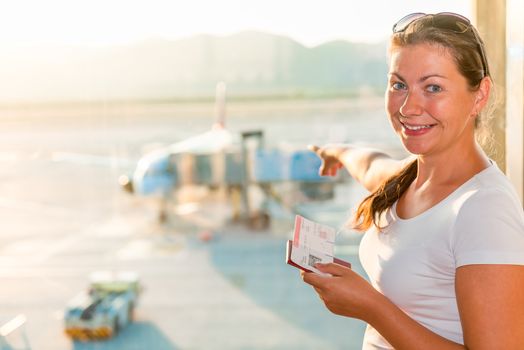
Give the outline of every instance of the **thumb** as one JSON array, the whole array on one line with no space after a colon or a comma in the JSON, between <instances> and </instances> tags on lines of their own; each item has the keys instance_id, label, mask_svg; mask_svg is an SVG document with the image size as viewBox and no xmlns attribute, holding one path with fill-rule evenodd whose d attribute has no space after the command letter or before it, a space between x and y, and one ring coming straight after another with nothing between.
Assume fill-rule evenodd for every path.
<instances>
[{"instance_id":1,"label":"thumb","mask_svg":"<svg viewBox=\"0 0 524 350\"><path fill-rule=\"evenodd\" d=\"M322 263L319 263L315 264L315 268L316 268L322 272L330 274L333 276L341 276L345 274L348 270L352 270L350 268L334 263L325 263L327 264Z\"/></svg>"}]
</instances>

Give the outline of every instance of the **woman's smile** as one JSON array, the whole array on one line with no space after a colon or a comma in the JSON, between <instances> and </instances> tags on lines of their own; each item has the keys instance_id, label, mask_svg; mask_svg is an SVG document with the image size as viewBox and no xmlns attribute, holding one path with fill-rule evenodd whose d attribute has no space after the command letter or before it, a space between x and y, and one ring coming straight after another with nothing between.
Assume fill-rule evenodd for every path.
<instances>
[{"instance_id":1,"label":"woman's smile","mask_svg":"<svg viewBox=\"0 0 524 350\"><path fill-rule=\"evenodd\" d=\"M434 127L438 124L412 124L400 121L402 128L403 133L407 136L418 136L426 134Z\"/></svg>"}]
</instances>

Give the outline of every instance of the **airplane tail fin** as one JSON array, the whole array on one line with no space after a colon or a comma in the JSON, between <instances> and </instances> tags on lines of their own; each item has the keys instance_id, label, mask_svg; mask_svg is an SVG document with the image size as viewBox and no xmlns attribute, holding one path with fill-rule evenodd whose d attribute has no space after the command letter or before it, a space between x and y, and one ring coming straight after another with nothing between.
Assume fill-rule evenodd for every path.
<instances>
[{"instance_id":1,"label":"airplane tail fin","mask_svg":"<svg viewBox=\"0 0 524 350\"><path fill-rule=\"evenodd\" d=\"M219 82L216 87L215 113L215 121L213 125L213 129L225 129L226 109L225 103L226 91L226 86L225 82Z\"/></svg>"}]
</instances>

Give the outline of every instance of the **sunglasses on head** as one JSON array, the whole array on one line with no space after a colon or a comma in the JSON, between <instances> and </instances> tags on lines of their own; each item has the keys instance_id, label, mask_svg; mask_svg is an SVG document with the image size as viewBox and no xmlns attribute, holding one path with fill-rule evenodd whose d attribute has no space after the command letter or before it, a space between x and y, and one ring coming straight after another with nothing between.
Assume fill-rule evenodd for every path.
<instances>
[{"instance_id":1,"label":"sunglasses on head","mask_svg":"<svg viewBox=\"0 0 524 350\"><path fill-rule=\"evenodd\" d=\"M460 34L464 33L471 29L475 38L477 45L478 45L483 67L484 77L489 75L487 60L482 41L481 41L469 20L465 17L455 13L449 12L443 12L435 14L417 13L409 14L402 18L394 24L392 29L393 33L399 33L405 31L409 25L418 20L425 17L430 16L432 20L432 23L435 28L446 30Z\"/></svg>"}]
</instances>

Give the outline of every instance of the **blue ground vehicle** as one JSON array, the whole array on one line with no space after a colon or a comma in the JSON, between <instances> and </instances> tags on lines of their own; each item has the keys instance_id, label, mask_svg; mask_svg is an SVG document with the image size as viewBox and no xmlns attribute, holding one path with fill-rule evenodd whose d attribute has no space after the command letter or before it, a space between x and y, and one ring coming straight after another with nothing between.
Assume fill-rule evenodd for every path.
<instances>
[{"instance_id":1,"label":"blue ground vehicle","mask_svg":"<svg viewBox=\"0 0 524 350\"><path fill-rule=\"evenodd\" d=\"M106 271L94 273L91 277L91 282L88 291L82 292L71 300L66 308L64 320L65 324L65 331L67 335L76 340L104 339L114 336L124 327L133 321L134 310L137 303L140 290L140 286L138 278L136 274L131 272L126 272L114 273Z\"/></svg>"}]
</instances>

